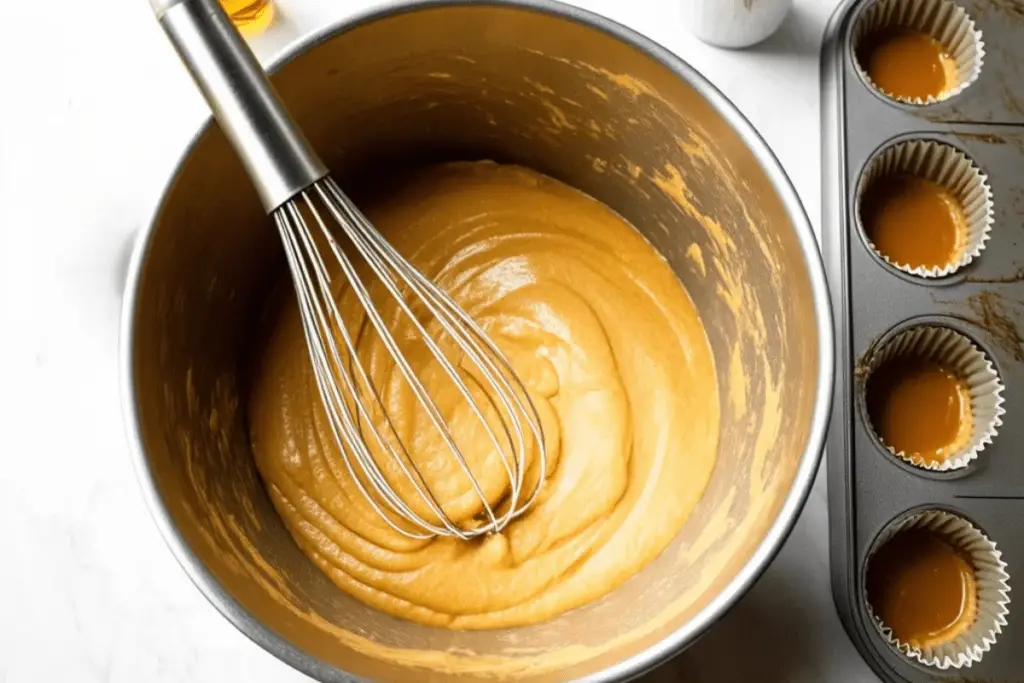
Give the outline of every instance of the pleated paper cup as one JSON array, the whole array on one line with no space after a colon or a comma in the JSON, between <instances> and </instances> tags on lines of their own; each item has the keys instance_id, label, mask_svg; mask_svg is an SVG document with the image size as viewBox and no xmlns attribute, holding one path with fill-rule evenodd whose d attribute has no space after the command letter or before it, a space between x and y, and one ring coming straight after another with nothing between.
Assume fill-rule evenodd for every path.
<instances>
[{"instance_id":1,"label":"pleated paper cup","mask_svg":"<svg viewBox=\"0 0 1024 683\"><path fill-rule=\"evenodd\" d=\"M969 391L972 423L970 433L963 443L952 445L952 451L941 462L929 462L917 454L900 451L886 443L871 420L867 410L869 428L877 439L889 452L916 467L937 472L953 471L967 467L987 445L991 444L1002 424L1004 387L992 363L978 347L967 337L949 328L938 326L918 326L902 332L880 345L865 359L863 369L864 384L860 393L867 406L867 391L875 371L885 363L902 359L910 361L930 361L947 368L965 382Z\"/></svg>"},{"instance_id":2,"label":"pleated paper cup","mask_svg":"<svg viewBox=\"0 0 1024 683\"><path fill-rule=\"evenodd\" d=\"M867 244L880 258L901 271L921 278L937 278L951 275L970 263L982 253L990 236L993 220L993 206L992 193L986 176L968 157L954 147L931 140L909 140L889 146L870 160L861 175L856 194L856 219ZM907 264L881 250L872 239L870 226L865 224L863 205L865 199L872 191L895 177L912 177L932 182L949 192L960 208L964 219L964 231L962 247L948 264L929 267Z\"/></svg>"},{"instance_id":3,"label":"pleated paper cup","mask_svg":"<svg viewBox=\"0 0 1024 683\"><path fill-rule=\"evenodd\" d=\"M916 513L891 524L882 531L870 551L867 562L869 573L873 555L897 535L913 530L936 534L960 552L973 568L975 576L977 610L972 624L963 632L948 642L924 647L916 647L900 640L875 612L868 596L866 582L863 597L876 628L882 637L901 654L926 666L942 670L970 667L992 648L1007 621L1010 602L1010 592L1008 568L994 542L968 521L959 516L943 510L928 510Z\"/></svg>"},{"instance_id":4,"label":"pleated paper cup","mask_svg":"<svg viewBox=\"0 0 1024 683\"><path fill-rule=\"evenodd\" d=\"M950 0L877 0L861 13L852 33L853 61L856 69L867 85L888 99L916 106L925 106L946 100L961 93L973 84L981 73L985 53L981 33L964 9ZM937 96L929 96L924 99L897 96L884 90L874 83L861 62L860 51L872 39L892 30L904 30L917 32L933 37L952 59L954 64L954 84Z\"/></svg>"}]
</instances>

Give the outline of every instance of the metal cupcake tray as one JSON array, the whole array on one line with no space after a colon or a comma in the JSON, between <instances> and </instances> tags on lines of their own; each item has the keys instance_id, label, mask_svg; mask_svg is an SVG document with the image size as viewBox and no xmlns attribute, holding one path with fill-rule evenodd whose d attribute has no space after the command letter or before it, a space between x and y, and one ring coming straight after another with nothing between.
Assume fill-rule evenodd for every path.
<instances>
[{"instance_id":1,"label":"metal cupcake tray","mask_svg":"<svg viewBox=\"0 0 1024 683\"><path fill-rule=\"evenodd\" d=\"M906 682L943 681L1001 683L1024 681L1024 602L1011 592L1008 619L992 648L970 667L940 669L922 666L893 649L877 631L864 597L867 556L883 529L911 513L927 509L946 510L967 519L997 545L1008 567L1011 589L1024 571L1024 0L956 0L983 34L984 64L976 82L951 100L922 108L893 103L867 86L854 67L851 38L859 14L875 0L845 0L834 13L825 35L822 57L823 187L823 249L831 287L837 344L837 364L833 413L827 445L832 584L835 603L847 632L868 663L883 680ZM993 362L1004 385L1005 413L995 438L966 469L943 473L926 471L899 460L880 445L868 425L860 397L859 364L877 343L919 323L945 326L968 336ZM994 218L988 243L977 259L949 277L925 280L901 273L878 258L866 243L855 222L855 193L860 174L872 156L894 143L913 139L935 140L958 148L987 176L993 197Z\"/></svg>"}]
</instances>

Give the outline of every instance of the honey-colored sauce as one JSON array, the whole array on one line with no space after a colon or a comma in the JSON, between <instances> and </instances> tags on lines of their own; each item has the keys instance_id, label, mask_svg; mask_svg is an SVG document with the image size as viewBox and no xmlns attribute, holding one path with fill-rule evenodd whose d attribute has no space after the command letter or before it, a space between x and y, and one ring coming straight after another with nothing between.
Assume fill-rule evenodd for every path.
<instances>
[{"instance_id":1,"label":"honey-colored sauce","mask_svg":"<svg viewBox=\"0 0 1024 683\"><path fill-rule=\"evenodd\" d=\"M941 463L966 442L972 430L972 418L968 385L949 369L933 362L896 358L882 363L872 374L867 383L867 407L872 425L883 442L897 452L926 463Z\"/></svg>"},{"instance_id":2,"label":"honey-colored sauce","mask_svg":"<svg viewBox=\"0 0 1024 683\"><path fill-rule=\"evenodd\" d=\"M956 65L953 59L936 39L923 33L897 28L867 39L859 51L859 59L871 81L884 92L896 98L925 100L929 97L938 98L956 86Z\"/></svg>"},{"instance_id":3,"label":"honey-colored sauce","mask_svg":"<svg viewBox=\"0 0 1024 683\"><path fill-rule=\"evenodd\" d=\"M868 599L875 614L893 633L896 638L917 648L928 647L951 641L969 629L977 616L977 586L974 571L968 559L949 542L934 532L912 529L897 534L876 552L869 561L867 581Z\"/></svg>"},{"instance_id":4,"label":"honey-colored sauce","mask_svg":"<svg viewBox=\"0 0 1024 683\"><path fill-rule=\"evenodd\" d=\"M895 176L881 179L868 188L862 201L861 212L865 232L879 253L894 263L915 268L943 267L955 261L965 248L966 220L958 202L949 191L932 181L910 176Z\"/></svg>"},{"instance_id":5,"label":"honey-colored sauce","mask_svg":"<svg viewBox=\"0 0 1024 683\"><path fill-rule=\"evenodd\" d=\"M244 34L251 35L259 33L268 28L274 18L275 10L272 0L220 0L222 6L229 15L232 21L242 30Z\"/></svg>"}]
</instances>

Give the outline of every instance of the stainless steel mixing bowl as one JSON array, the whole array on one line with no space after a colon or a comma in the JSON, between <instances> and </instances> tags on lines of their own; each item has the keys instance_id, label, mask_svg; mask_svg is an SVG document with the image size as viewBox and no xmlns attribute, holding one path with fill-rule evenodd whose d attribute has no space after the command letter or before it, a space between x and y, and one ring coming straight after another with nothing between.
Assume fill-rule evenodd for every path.
<instances>
[{"instance_id":1,"label":"stainless steel mixing bowl","mask_svg":"<svg viewBox=\"0 0 1024 683\"><path fill-rule=\"evenodd\" d=\"M201 591L244 633L287 663L325 682L353 679L432 680L458 673L467 680L514 674L530 680L625 679L647 670L695 640L749 587L784 541L810 488L821 451L831 388L833 357L827 290L810 226L793 189L769 149L730 103L684 62L650 41L608 20L549 1L417 2L387 8L329 28L307 40L275 68L274 81L300 124L344 186L364 175L431 160L488 158L532 166L596 197L630 220L666 258L699 306L716 358L723 421L718 461L705 495L678 538L655 562L602 600L541 625L496 631L457 632L412 624L378 613L339 591L297 548L267 498L250 457L245 408L247 356L268 291L284 274L281 250L247 178L216 126L205 125L185 152L133 257L124 307L122 351L125 414L139 477L155 519L177 558Z\"/></svg>"}]
</instances>

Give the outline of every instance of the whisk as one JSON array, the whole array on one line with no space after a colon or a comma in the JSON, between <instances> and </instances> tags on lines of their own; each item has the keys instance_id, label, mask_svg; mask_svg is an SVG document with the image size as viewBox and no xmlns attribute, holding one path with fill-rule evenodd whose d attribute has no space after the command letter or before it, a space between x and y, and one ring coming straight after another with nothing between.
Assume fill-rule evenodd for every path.
<instances>
[{"instance_id":1,"label":"whisk","mask_svg":"<svg viewBox=\"0 0 1024 683\"><path fill-rule=\"evenodd\" d=\"M309 355L322 404L348 474L376 513L394 530L415 540L443 536L470 539L501 530L532 506L543 485L547 463L543 431L537 409L507 358L479 325L440 288L406 260L383 237L330 177L326 168L292 120L251 51L216 0L150 0L156 16L210 106L215 117L246 168L280 236L295 289ZM347 328L332 292L332 273L341 273L417 401L481 503L480 513L467 520L454 521L429 485L395 427L379 391L359 357L353 332ZM393 331L376 306L367 285L349 254L357 254L394 302L408 327L428 350L486 432L486 442L497 454L509 484L498 500L489 501L440 410L400 347ZM373 454L390 459L419 502L401 497ZM467 373L485 390L487 405L474 398L461 373ZM537 479L527 491L528 451L533 443ZM351 246L346 251L336 237L343 235ZM427 313L424 320L413 309ZM327 267L333 258L338 268Z\"/></svg>"}]
</instances>

